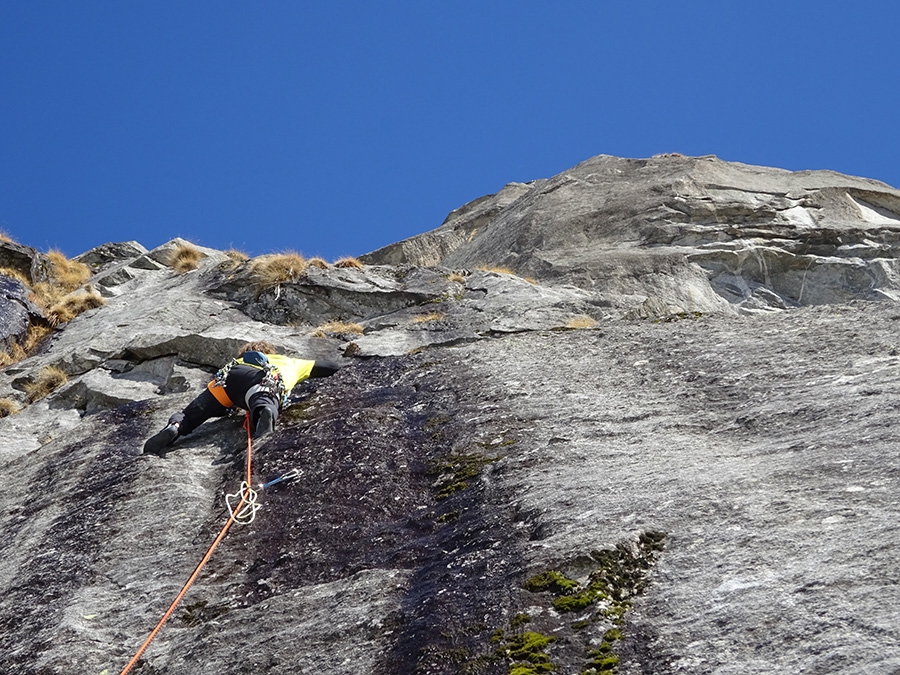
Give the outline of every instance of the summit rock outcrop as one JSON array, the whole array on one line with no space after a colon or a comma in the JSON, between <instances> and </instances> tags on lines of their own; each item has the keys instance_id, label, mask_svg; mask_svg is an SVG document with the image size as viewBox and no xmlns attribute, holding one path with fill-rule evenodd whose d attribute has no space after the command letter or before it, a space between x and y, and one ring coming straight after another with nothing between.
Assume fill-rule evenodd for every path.
<instances>
[{"instance_id":1,"label":"summit rock outcrop","mask_svg":"<svg viewBox=\"0 0 900 675\"><path fill-rule=\"evenodd\" d=\"M109 243L76 258L91 271L81 290L104 299L54 327L37 350L0 371L0 481L0 670L13 675L118 674L140 646L228 518L226 499L242 481L246 438L238 419L211 420L160 457L141 455L142 442L196 395L244 341L266 339L286 353L343 363L331 378L300 383L274 434L253 448L253 482L260 486L260 510L251 525L235 525L132 672L140 674L561 674L892 673L900 670L900 595L896 569L900 355L897 273L900 192L884 184L825 171L791 172L701 158L667 156L638 160L599 156L553 178L513 184L455 210L439 228L363 256L362 264L297 266L279 280L259 274L269 257L247 260L177 239L150 251L137 242ZM26 290L41 270L42 254L11 243L0 288L20 324L47 321ZM183 248L195 248L193 269L172 266ZM47 371L62 373L52 387L36 388Z\"/></svg>"},{"instance_id":2,"label":"summit rock outcrop","mask_svg":"<svg viewBox=\"0 0 900 675\"><path fill-rule=\"evenodd\" d=\"M508 185L498 193L472 202L451 213L440 228L388 246L363 257L367 262L460 267L499 265L546 283L567 283L599 292L613 302L626 304L650 296L688 311L721 311L727 304L749 311L843 302L853 298L898 300L897 244L900 239L900 192L881 182L824 171L794 172L722 161L714 157L663 156L649 159L626 159L599 155L553 178Z\"/></svg>"}]
</instances>

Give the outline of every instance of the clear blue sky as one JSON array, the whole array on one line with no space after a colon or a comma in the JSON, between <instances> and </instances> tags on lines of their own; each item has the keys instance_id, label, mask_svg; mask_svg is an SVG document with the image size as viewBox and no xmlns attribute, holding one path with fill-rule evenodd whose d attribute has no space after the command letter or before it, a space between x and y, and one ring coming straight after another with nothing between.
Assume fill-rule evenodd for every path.
<instances>
[{"instance_id":1,"label":"clear blue sky","mask_svg":"<svg viewBox=\"0 0 900 675\"><path fill-rule=\"evenodd\" d=\"M104 242L136 239L150 249L176 236L218 249L237 248L251 255L289 249L328 258L360 254L438 226L450 210L512 182L548 177L599 153L642 158L667 151L801 170L826 168L900 185L900 3L770 0L689 2L477 0L359 1L25 0L0 4L0 228L17 241L44 250L55 247L72 256Z\"/></svg>"}]
</instances>

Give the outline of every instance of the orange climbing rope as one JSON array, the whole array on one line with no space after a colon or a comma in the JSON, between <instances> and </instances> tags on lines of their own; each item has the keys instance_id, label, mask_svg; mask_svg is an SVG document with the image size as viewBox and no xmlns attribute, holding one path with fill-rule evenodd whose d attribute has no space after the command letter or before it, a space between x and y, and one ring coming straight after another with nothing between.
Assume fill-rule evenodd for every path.
<instances>
[{"instance_id":1,"label":"orange climbing rope","mask_svg":"<svg viewBox=\"0 0 900 675\"><path fill-rule=\"evenodd\" d=\"M244 427L247 431L246 479L237 495L229 495L229 497L241 496L239 502L233 507L228 503L230 516L200 562L169 607L131 660L119 674L126 675L134 666L174 611L198 576L218 545L222 541L233 522L247 523L251 522L258 507L255 503L256 494L251 488L252 450L251 417L249 411L245 418ZM245 515L247 507L252 507L249 514Z\"/></svg>"}]
</instances>

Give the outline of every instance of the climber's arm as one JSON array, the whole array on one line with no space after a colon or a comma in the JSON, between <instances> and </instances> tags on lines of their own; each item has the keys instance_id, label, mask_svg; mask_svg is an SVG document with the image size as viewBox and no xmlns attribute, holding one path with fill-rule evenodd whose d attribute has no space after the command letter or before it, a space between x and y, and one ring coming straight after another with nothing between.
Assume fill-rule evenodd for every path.
<instances>
[{"instance_id":1,"label":"climber's arm","mask_svg":"<svg viewBox=\"0 0 900 675\"><path fill-rule=\"evenodd\" d=\"M337 363L325 360L316 359L313 367L310 372L309 378L326 377L331 376L339 370L341 366Z\"/></svg>"}]
</instances>

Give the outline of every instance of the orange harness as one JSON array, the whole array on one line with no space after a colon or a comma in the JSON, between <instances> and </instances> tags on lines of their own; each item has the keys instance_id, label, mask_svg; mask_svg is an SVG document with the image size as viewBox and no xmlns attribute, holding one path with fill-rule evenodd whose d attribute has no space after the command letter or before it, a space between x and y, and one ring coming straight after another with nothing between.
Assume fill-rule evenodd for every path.
<instances>
[{"instance_id":1,"label":"orange harness","mask_svg":"<svg viewBox=\"0 0 900 675\"><path fill-rule=\"evenodd\" d=\"M227 408L235 407L235 405L228 396L224 387L217 385L215 379L208 384L207 390L217 399L217 401Z\"/></svg>"}]
</instances>

